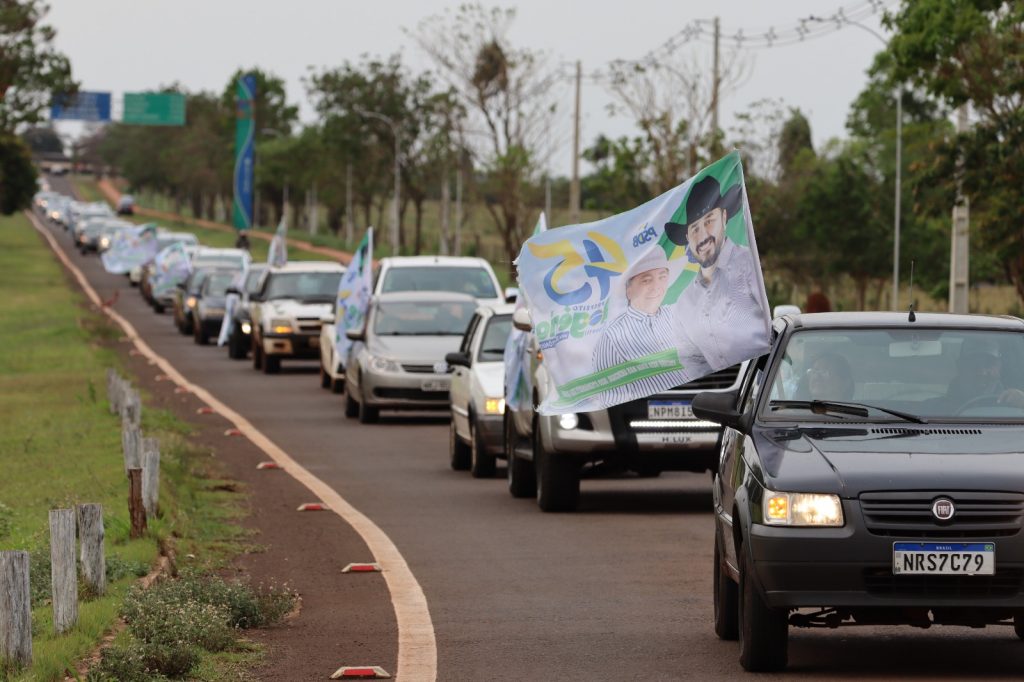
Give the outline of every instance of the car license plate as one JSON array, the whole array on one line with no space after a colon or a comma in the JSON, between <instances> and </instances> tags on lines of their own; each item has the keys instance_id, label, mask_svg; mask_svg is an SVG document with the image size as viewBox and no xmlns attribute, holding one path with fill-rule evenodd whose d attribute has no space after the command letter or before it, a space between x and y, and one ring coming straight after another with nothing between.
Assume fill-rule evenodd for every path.
<instances>
[{"instance_id":1,"label":"car license plate","mask_svg":"<svg viewBox=\"0 0 1024 682\"><path fill-rule=\"evenodd\" d=\"M440 392L449 390L449 383L447 380L435 379L421 381L421 389L425 392Z\"/></svg>"},{"instance_id":2,"label":"car license plate","mask_svg":"<svg viewBox=\"0 0 1024 682\"><path fill-rule=\"evenodd\" d=\"M653 400L648 402L648 419L653 420L692 419L693 415L692 409L690 401L663 401Z\"/></svg>"},{"instance_id":3,"label":"car license plate","mask_svg":"<svg viewBox=\"0 0 1024 682\"><path fill-rule=\"evenodd\" d=\"M665 446L684 445L690 443L693 439L692 434L680 433L638 432L636 436L638 444L661 446Z\"/></svg>"},{"instance_id":4,"label":"car license plate","mask_svg":"<svg viewBox=\"0 0 1024 682\"><path fill-rule=\"evenodd\" d=\"M995 575L995 551L993 543L928 543L898 542L893 544L893 571L894 575L917 574L958 575L964 574L987 575Z\"/></svg>"}]
</instances>

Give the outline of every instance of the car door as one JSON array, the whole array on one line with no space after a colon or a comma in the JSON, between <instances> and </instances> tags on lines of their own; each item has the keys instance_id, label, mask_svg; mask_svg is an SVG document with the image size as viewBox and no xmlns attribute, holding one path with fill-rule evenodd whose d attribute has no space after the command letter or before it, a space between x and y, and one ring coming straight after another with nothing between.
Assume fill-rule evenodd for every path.
<instances>
[{"instance_id":1,"label":"car door","mask_svg":"<svg viewBox=\"0 0 1024 682\"><path fill-rule=\"evenodd\" d=\"M457 365L453 369L453 373L450 386L450 400L452 416L458 434L468 440L469 436L469 424L470 376L471 368ZM485 325L481 324L481 315L475 313L466 330L459 348L459 352L465 355L472 362L472 355L476 337L478 333Z\"/></svg>"}]
</instances>

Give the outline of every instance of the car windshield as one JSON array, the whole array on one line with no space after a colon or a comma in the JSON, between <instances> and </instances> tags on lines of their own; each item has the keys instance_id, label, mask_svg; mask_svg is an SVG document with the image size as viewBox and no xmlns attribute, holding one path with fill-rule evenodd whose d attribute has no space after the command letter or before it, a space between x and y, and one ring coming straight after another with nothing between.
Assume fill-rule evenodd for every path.
<instances>
[{"instance_id":1,"label":"car windshield","mask_svg":"<svg viewBox=\"0 0 1024 682\"><path fill-rule=\"evenodd\" d=\"M511 330L511 315L495 315L490 318L479 349L477 360L482 361L502 361L505 345Z\"/></svg>"},{"instance_id":2,"label":"car windshield","mask_svg":"<svg viewBox=\"0 0 1024 682\"><path fill-rule=\"evenodd\" d=\"M374 331L378 336L463 336L476 307L476 302L466 301L390 301L378 304L375 314Z\"/></svg>"},{"instance_id":3,"label":"car windshield","mask_svg":"<svg viewBox=\"0 0 1024 682\"><path fill-rule=\"evenodd\" d=\"M279 272L273 273L267 286L266 300L283 299L296 299L307 303L318 302L333 302L337 296L338 288L342 273L336 272Z\"/></svg>"},{"instance_id":4,"label":"car windshield","mask_svg":"<svg viewBox=\"0 0 1024 682\"><path fill-rule=\"evenodd\" d=\"M402 266L389 268L385 274L380 293L411 291L441 291L468 294L477 298L496 298L497 294L489 272L481 267L438 266Z\"/></svg>"},{"instance_id":5,"label":"car windshield","mask_svg":"<svg viewBox=\"0 0 1024 682\"><path fill-rule=\"evenodd\" d=\"M204 288L205 295L213 297L225 297L227 293L227 289L234 279L237 273L226 271L213 273L207 278Z\"/></svg>"},{"instance_id":6,"label":"car windshield","mask_svg":"<svg viewBox=\"0 0 1024 682\"><path fill-rule=\"evenodd\" d=\"M259 290L260 278L264 271L263 269L256 269L248 272L244 287L247 294L251 295L257 293Z\"/></svg>"},{"instance_id":7,"label":"car windshield","mask_svg":"<svg viewBox=\"0 0 1024 682\"><path fill-rule=\"evenodd\" d=\"M1024 422L1024 334L1019 332L924 328L920 329L823 329L799 331L791 336L773 376L769 398L762 410L762 417L773 419L829 420L900 416L940 421L985 420Z\"/></svg>"}]
</instances>

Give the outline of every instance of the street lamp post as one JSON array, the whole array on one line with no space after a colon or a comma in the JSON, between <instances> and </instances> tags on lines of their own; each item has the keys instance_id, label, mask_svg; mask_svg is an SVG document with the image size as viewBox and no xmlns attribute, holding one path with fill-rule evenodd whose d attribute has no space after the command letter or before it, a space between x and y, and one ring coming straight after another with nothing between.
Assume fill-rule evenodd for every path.
<instances>
[{"instance_id":1,"label":"street lamp post","mask_svg":"<svg viewBox=\"0 0 1024 682\"><path fill-rule=\"evenodd\" d=\"M896 101L897 107L896 134L896 157L894 211L894 236L892 302L893 310L899 310L899 270L901 215L901 185L902 163L901 159L902 141L902 86L897 91ZM847 24L858 27L878 39L883 45L888 46L888 41L878 32L859 22L845 18L841 21ZM823 22L828 20L812 15L808 19L812 21Z\"/></svg>"},{"instance_id":2,"label":"street lamp post","mask_svg":"<svg viewBox=\"0 0 1024 682\"><path fill-rule=\"evenodd\" d=\"M401 132L395 120L381 113L362 109L355 109L356 113L364 117L377 119L387 124L392 130L394 141L394 192L392 212L391 238L392 246L392 255L398 255L399 249L399 212L401 183L400 178L400 156Z\"/></svg>"}]
</instances>

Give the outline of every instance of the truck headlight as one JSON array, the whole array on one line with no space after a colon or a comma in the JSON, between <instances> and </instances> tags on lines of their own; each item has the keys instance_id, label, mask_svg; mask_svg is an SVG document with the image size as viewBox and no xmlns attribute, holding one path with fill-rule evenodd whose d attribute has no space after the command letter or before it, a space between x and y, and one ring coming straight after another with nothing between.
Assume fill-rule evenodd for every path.
<instances>
[{"instance_id":1,"label":"truck headlight","mask_svg":"<svg viewBox=\"0 0 1024 682\"><path fill-rule=\"evenodd\" d=\"M186 306L191 309L195 307L197 302L197 298L194 296L189 296L186 301Z\"/></svg>"},{"instance_id":2,"label":"truck headlight","mask_svg":"<svg viewBox=\"0 0 1024 682\"><path fill-rule=\"evenodd\" d=\"M402 370L399 363L391 359L379 356L369 356L368 361L369 366L372 371L381 372L398 372Z\"/></svg>"},{"instance_id":3,"label":"truck headlight","mask_svg":"<svg viewBox=\"0 0 1024 682\"><path fill-rule=\"evenodd\" d=\"M273 333L278 334L289 334L293 332L291 321L287 319L272 319L270 327Z\"/></svg>"},{"instance_id":4,"label":"truck headlight","mask_svg":"<svg viewBox=\"0 0 1024 682\"><path fill-rule=\"evenodd\" d=\"M828 494L796 493L777 492L766 490L763 505L764 522L769 525L799 526L840 527L844 525L844 520L840 498L836 495Z\"/></svg>"},{"instance_id":5,"label":"truck headlight","mask_svg":"<svg viewBox=\"0 0 1024 682\"><path fill-rule=\"evenodd\" d=\"M559 426L565 430L570 430L574 429L578 426L579 422L578 416L574 413L567 413L559 416Z\"/></svg>"},{"instance_id":6,"label":"truck headlight","mask_svg":"<svg viewBox=\"0 0 1024 682\"><path fill-rule=\"evenodd\" d=\"M243 322L241 325L242 332L247 335L250 334L252 330L251 325L249 322Z\"/></svg>"},{"instance_id":7,"label":"truck headlight","mask_svg":"<svg viewBox=\"0 0 1024 682\"><path fill-rule=\"evenodd\" d=\"M505 410L505 402L504 398L486 398L485 403L485 412L488 414L504 414Z\"/></svg>"}]
</instances>

